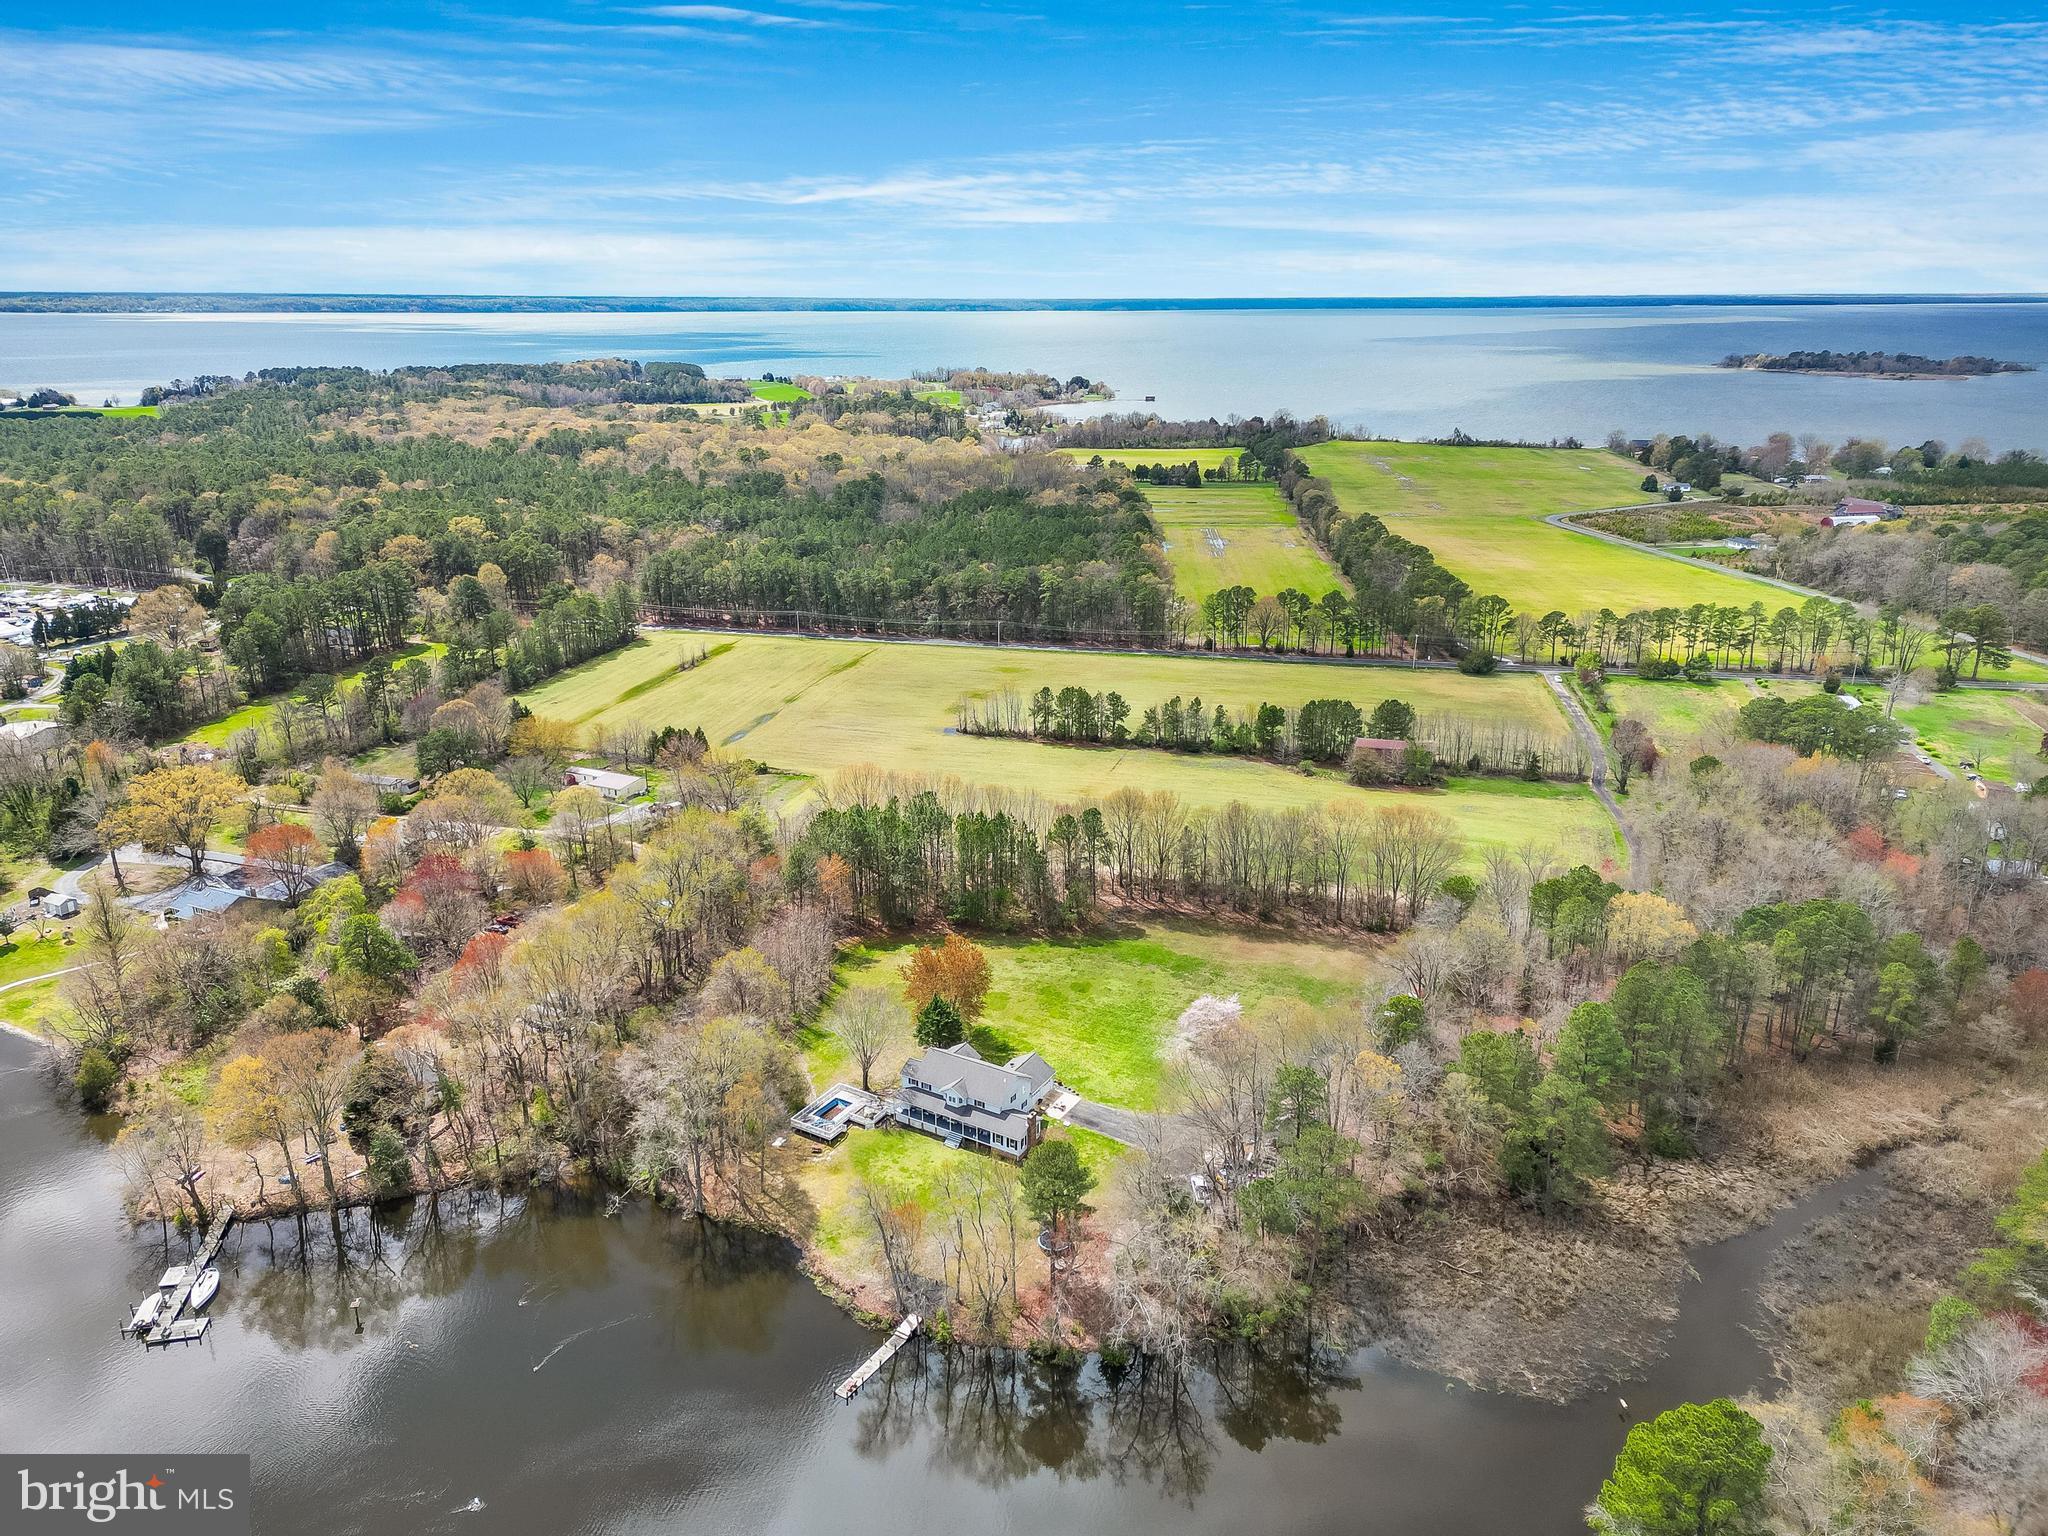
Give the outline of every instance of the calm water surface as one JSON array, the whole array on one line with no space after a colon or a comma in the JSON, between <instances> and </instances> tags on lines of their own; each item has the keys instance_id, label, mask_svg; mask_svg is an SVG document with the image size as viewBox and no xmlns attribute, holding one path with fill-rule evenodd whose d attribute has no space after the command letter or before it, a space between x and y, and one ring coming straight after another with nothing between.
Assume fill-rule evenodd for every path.
<instances>
[{"instance_id":1,"label":"calm water surface","mask_svg":"<svg viewBox=\"0 0 2048 1536\"><path fill-rule=\"evenodd\" d=\"M0 1446L19 1451L250 1451L256 1472L258 1533L899 1532L906 1510L921 1524L997 1532L1571 1532L1626 1430L1612 1394L1561 1408L1468 1390L1366 1351L1313 1377L1278 1368L1195 1380L1184 1394L1141 1379L968 1364L910 1351L850 1405L829 1389L874 1343L797 1273L784 1246L630 1208L616 1219L575 1200L469 1200L351 1220L339 1259L324 1219L237 1228L212 1329L201 1345L148 1352L116 1328L167 1261L153 1234L127 1228L100 1135L50 1096L30 1044L0 1034L0 1269L7 1371L0 1379ZM1807 1202L1762 1232L1700 1252L1670 1353L1645 1380L1620 1389L1638 1413L1751 1386L1766 1375L1754 1338L1754 1288L1777 1241L1840 1204L1853 1180ZM353 1332L347 1302L363 1297L365 1332Z\"/></svg>"},{"instance_id":2,"label":"calm water surface","mask_svg":"<svg viewBox=\"0 0 2048 1536\"><path fill-rule=\"evenodd\" d=\"M1749 444L1776 430L1884 437L1889 443L1982 436L1992 447L2048 450L2048 372L1956 381L1904 382L1738 373L1711 366L1728 352L1882 349L1943 357L1969 353L2048 365L2048 305L1871 305L1282 311L779 313L530 315L0 315L0 387L61 386L86 400L133 399L146 384L281 365L350 364L367 366L610 355L698 361L716 373L807 372L901 375L935 366L1029 367L1106 379L1119 391L1118 409L1150 407L1170 417L1318 411L1344 427L1412 437L1450 433L1535 439L1704 430Z\"/></svg>"}]
</instances>

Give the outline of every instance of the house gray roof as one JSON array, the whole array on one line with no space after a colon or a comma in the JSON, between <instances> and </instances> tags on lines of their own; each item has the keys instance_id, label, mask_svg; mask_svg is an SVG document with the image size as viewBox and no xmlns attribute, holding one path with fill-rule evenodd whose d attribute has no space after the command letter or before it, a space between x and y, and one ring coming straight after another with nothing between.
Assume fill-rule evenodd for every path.
<instances>
[{"instance_id":1,"label":"house gray roof","mask_svg":"<svg viewBox=\"0 0 2048 1536\"><path fill-rule=\"evenodd\" d=\"M1053 1069L1035 1052L1022 1053L1003 1066L984 1060L971 1044L963 1042L954 1046L930 1048L908 1067L915 1079L941 1093L954 1088L969 1100L986 1105L999 1105L1008 1100L1021 1077L1034 1101L1054 1079Z\"/></svg>"},{"instance_id":2,"label":"house gray roof","mask_svg":"<svg viewBox=\"0 0 2048 1536\"><path fill-rule=\"evenodd\" d=\"M1028 1052L1012 1059L1006 1066L1006 1071L1023 1075L1030 1083L1034 1096L1044 1090L1054 1079L1055 1073L1049 1064L1035 1052Z\"/></svg>"}]
</instances>

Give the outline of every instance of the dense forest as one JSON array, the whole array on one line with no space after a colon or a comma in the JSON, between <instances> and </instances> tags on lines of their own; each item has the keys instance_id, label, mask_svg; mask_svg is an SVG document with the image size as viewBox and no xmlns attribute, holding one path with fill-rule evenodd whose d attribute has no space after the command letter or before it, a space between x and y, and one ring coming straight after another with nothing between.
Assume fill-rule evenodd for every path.
<instances>
[{"instance_id":1,"label":"dense forest","mask_svg":"<svg viewBox=\"0 0 2048 1536\"><path fill-rule=\"evenodd\" d=\"M735 385L707 380L692 365L594 363L393 370L282 369L171 393L165 418L85 423L52 420L0 423L0 552L16 571L154 587L189 560L212 577L236 626L301 628L300 649L335 644L306 614L338 603L354 650L362 582L442 587L464 575L499 584L508 605L527 610L559 583L610 585L639 571L649 605L704 615L806 615L834 621L938 622L1052 635L1083 633L1122 638L1161 634L1169 589L1147 555L1144 513L1017 476L999 461L982 466L956 442L937 467L917 462L911 441L891 450L893 470L854 464L869 454L817 437L817 421L858 437L939 438L959 414L901 393L835 392L793 407L807 431L771 426L764 411L753 428L631 412L681 401L734 399ZM481 442L430 430L495 397ZM289 588L297 617L253 616L258 591L275 608ZM522 409L537 418L524 433L499 429ZM769 462L780 445L802 439L790 465ZM641 432L658 443L651 452L627 448Z\"/></svg>"}]
</instances>

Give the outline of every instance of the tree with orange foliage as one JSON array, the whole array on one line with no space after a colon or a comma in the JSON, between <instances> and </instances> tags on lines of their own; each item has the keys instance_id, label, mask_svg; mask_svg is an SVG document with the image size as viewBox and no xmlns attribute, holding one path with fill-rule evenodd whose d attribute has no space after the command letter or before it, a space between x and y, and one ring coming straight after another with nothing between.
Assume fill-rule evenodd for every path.
<instances>
[{"instance_id":1,"label":"tree with orange foliage","mask_svg":"<svg viewBox=\"0 0 2048 1536\"><path fill-rule=\"evenodd\" d=\"M2048 969L2033 967L2020 973L2009 985L2008 1010L2013 1021L2030 1039L2048 1036Z\"/></svg>"},{"instance_id":2,"label":"tree with orange foliage","mask_svg":"<svg viewBox=\"0 0 2048 1536\"><path fill-rule=\"evenodd\" d=\"M310 830L296 822L282 821L259 828L248 836L245 859L255 872L284 886L287 903L295 905L315 884L311 872L320 861L321 848L318 840Z\"/></svg>"},{"instance_id":3,"label":"tree with orange foliage","mask_svg":"<svg viewBox=\"0 0 2048 1536\"><path fill-rule=\"evenodd\" d=\"M530 906L547 905L559 900L566 887L566 876L559 861L551 851L543 847L509 853L505 860L507 886L516 899Z\"/></svg>"},{"instance_id":4,"label":"tree with orange foliage","mask_svg":"<svg viewBox=\"0 0 2048 1536\"><path fill-rule=\"evenodd\" d=\"M502 980L505 956L511 945L511 939L503 934L486 931L477 934L468 941L450 972L450 983L459 991L493 988Z\"/></svg>"},{"instance_id":5,"label":"tree with orange foliage","mask_svg":"<svg viewBox=\"0 0 2048 1536\"><path fill-rule=\"evenodd\" d=\"M942 996L970 1023L981 1015L991 980L990 966L984 952L958 934L949 934L938 947L920 947L913 955L906 971L905 995L914 1011L921 1011L935 996Z\"/></svg>"}]
</instances>

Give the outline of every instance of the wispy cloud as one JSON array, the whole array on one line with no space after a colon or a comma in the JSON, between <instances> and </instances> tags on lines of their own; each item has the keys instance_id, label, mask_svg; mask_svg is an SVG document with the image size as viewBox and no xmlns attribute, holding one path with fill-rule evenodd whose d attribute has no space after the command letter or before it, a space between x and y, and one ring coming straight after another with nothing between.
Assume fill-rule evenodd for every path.
<instances>
[{"instance_id":1,"label":"wispy cloud","mask_svg":"<svg viewBox=\"0 0 2048 1536\"><path fill-rule=\"evenodd\" d=\"M0 284L232 286L448 287L996 292L1312 291L1375 284L1389 291L1732 287L2048 287L2048 21L1909 18L1815 7L1806 13L1620 11L1429 0L1384 15L1331 3L1274 6L1275 47L1246 50L1240 10L1170 2L935 10L875 0L522 0L518 15L423 14L405 31L220 32L117 37L60 22L0 32L0 209Z\"/></svg>"},{"instance_id":2,"label":"wispy cloud","mask_svg":"<svg viewBox=\"0 0 2048 1536\"><path fill-rule=\"evenodd\" d=\"M831 25L818 19L712 4L672 4L634 8L637 14L676 20L721 23L752 27L781 27L814 28Z\"/></svg>"}]
</instances>

